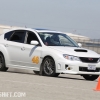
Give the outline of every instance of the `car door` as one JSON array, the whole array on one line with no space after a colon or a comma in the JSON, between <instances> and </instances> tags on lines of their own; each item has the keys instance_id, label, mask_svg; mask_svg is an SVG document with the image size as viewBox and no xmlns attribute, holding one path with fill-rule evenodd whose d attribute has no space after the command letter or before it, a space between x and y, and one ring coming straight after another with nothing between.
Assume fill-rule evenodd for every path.
<instances>
[{"instance_id":1,"label":"car door","mask_svg":"<svg viewBox=\"0 0 100 100\"><path fill-rule=\"evenodd\" d=\"M19 66L21 63L21 59L23 48L22 49L25 38L26 31L22 30L15 30L14 32L13 30L11 36L7 39L5 41L5 46L8 53L9 61L9 66Z\"/></svg>"},{"instance_id":2,"label":"car door","mask_svg":"<svg viewBox=\"0 0 100 100\"><path fill-rule=\"evenodd\" d=\"M22 58L23 66L27 66L29 69L29 67L33 69L33 68L38 69L39 69L39 67L41 63L41 51L42 47L39 43L39 45L32 45L30 44L32 40L35 40L39 42L39 40L35 33L31 32L32 31L27 31L27 35L26 42L23 46L24 50L23 49L23 54Z\"/></svg>"}]
</instances>

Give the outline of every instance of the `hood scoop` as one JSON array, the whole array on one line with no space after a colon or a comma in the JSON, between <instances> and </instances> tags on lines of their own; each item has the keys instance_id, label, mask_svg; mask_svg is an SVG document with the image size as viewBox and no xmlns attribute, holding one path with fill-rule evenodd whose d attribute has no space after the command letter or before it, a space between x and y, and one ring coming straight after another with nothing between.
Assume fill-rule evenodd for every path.
<instances>
[{"instance_id":1,"label":"hood scoop","mask_svg":"<svg viewBox=\"0 0 100 100\"><path fill-rule=\"evenodd\" d=\"M87 50L81 49L76 49L73 51L80 52L89 52Z\"/></svg>"}]
</instances>

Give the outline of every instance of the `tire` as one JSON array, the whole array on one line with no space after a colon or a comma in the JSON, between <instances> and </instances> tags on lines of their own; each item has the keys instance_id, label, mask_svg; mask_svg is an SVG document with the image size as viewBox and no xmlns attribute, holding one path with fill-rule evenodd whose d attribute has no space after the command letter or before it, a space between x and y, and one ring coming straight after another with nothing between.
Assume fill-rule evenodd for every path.
<instances>
[{"instance_id":1,"label":"tire","mask_svg":"<svg viewBox=\"0 0 100 100\"><path fill-rule=\"evenodd\" d=\"M87 80L94 81L95 80L100 76L98 75L81 75Z\"/></svg>"},{"instance_id":2,"label":"tire","mask_svg":"<svg viewBox=\"0 0 100 100\"><path fill-rule=\"evenodd\" d=\"M8 69L5 64L5 59L2 53L0 53L0 71L7 71Z\"/></svg>"},{"instance_id":3,"label":"tire","mask_svg":"<svg viewBox=\"0 0 100 100\"><path fill-rule=\"evenodd\" d=\"M59 73L56 73L56 69L54 60L50 57L46 57L48 58L45 58L42 64L43 69L43 73L45 76L58 77Z\"/></svg>"},{"instance_id":4,"label":"tire","mask_svg":"<svg viewBox=\"0 0 100 100\"><path fill-rule=\"evenodd\" d=\"M32 71L37 75L39 75L39 71Z\"/></svg>"}]
</instances>

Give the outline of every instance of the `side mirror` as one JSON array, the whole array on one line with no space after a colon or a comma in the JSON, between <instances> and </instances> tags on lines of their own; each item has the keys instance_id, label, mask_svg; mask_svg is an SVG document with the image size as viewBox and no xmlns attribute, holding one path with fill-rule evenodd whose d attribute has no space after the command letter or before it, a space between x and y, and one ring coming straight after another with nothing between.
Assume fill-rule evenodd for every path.
<instances>
[{"instance_id":1,"label":"side mirror","mask_svg":"<svg viewBox=\"0 0 100 100\"><path fill-rule=\"evenodd\" d=\"M34 45L38 45L40 43L38 41L34 40L32 40L30 44Z\"/></svg>"},{"instance_id":2,"label":"side mirror","mask_svg":"<svg viewBox=\"0 0 100 100\"><path fill-rule=\"evenodd\" d=\"M80 43L78 43L79 47L82 47L82 44Z\"/></svg>"}]
</instances>

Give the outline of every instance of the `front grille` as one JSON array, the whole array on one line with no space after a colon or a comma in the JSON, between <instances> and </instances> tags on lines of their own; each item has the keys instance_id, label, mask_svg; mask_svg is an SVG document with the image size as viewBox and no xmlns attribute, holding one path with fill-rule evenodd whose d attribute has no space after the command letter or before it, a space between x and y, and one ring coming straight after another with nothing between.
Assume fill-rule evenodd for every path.
<instances>
[{"instance_id":1,"label":"front grille","mask_svg":"<svg viewBox=\"0 0 100 100\"><path fill-rule=\"evenodd\" d=\"M89 58L83 57L79 57L82 62L89 63L97 63L99 58Z\"/></svg>"},{"instance_id":2,"label":"front grille","mask_svg":"<svg viewBox=\"0 0 100 100\"><path fill-rule=\"evenodd\" d=\"M79 67L79 71L92 72L99 72L100 70L100 68L96 68L96 70L88 70L88 68L86 67Z\"/></svg>"}]
</instances>

